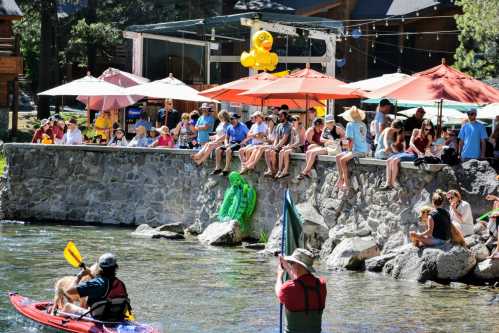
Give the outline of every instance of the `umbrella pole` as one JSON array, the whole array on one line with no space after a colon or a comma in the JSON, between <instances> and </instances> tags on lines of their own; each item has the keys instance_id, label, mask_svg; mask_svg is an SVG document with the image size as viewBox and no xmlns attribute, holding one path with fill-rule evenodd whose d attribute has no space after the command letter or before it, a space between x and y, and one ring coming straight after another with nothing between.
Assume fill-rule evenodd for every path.
<instances>
[{"instance_id":1,"label":"umbrella pole","mask_svg":"<svg viewBox=\"0 0 499 333\"><path fill-rule=\"evenodd\" d=\"M306 96L305 113L305 123L307 127L308 125L308 112L309 106L308 93Z\"/></svg>"},{"instance_id":2,"label":"umbrella pole","mask_svg":"<svg viewBox=\"0 0 499 333\"><path fill-rule=\"evenodd\" d=\"M437 138L439 138L441 134L442 126L443 107L443 99L442 99L438 102L437 121Z\"/></svg>"},{"instance_id":3,"label":"umbrella pole","mask_svg":"<svg viewBox=\"0 0 499 333\"><path fill-rule=\"evenodd\" d=\"M90 98L91 97L87 96L86 114L86 125L87 129L90 128L90 107L89 109Z\"/></svg>"}]
</instances>

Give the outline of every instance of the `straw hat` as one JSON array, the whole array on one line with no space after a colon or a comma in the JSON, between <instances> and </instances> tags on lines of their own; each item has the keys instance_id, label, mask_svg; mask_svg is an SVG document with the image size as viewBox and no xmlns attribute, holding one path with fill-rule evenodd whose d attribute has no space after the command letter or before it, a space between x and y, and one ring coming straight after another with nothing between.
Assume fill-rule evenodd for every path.
<instances>
[{"instance_id":1,"label":"straw hat","mask_svg":"<svg viewBox=\"0 0 499 333\"><path fill-rule=\"evenodd\" d=\"M263 116L261 112L259 111L254 112L251 116L252 118L255 117L253 118L259 117L263 118Z\"/></svg>"},{"instance_id":2,"label":"straw hat","mask_svg":"<svg viewBox=\"0 0 499 333\"><path fill-rule=\"evenodd\" d=\"M344 119L350 122L357 121L362 121L365 119L366 115L364 111L359 109L355 106L352 106L343 113L342 115Z\"/></svg>"},{"instance_id":3,"label":"straw hat","mask_svg":"<svg viewBox=\"0 0 499 333\"><path fill-rule=\"evenodd\" d=\"M283 257L285 261L297 263L303 266L304 268L310 272L315 272L313 265L314 260L313 255L311 252L305 249L301 248L298 248L293 251L292 255Z\"/></svg>"}]
</instances>

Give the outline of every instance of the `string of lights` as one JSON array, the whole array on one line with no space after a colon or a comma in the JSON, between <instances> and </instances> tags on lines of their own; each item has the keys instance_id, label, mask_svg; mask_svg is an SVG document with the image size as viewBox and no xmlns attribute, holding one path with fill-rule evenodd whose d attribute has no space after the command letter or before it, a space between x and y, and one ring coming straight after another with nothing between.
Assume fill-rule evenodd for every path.
<instances>
[{"instance_id":1,"label":"string of lights","mask_svg":"<svg viewBox=\"0 0 499 333\"><path fill-rule=\"evenodd\" d=\"M355 36L351 34L346 34L341 36L341 37L345 38L354 37L352 38L365 37L377 37L375 38L382 36L399 36L422 35L443 35L450 34L448 35L458 34L462 31L460 30L441 30L439 31L435 31L413 32L385 32L373 33L363 34L359 36Z\"/></svg>"},{"instance_id":2,"label":"string of lights","mask_svg":"<svg viewBox=\"0 0 499 333\"><path fill-rule=\"evenodd\" d=\"M399 52L401 49L405 49L423 52L438 53L453 54L456 52L442 50L428 49L419 48L407 46L401 46L396 44L385 42L377 41L373 42L372 44L371 42L371 48L374 48L374 43L377 44L389 46L392 46L399 49Z\"/></svg>"}]
</instances>

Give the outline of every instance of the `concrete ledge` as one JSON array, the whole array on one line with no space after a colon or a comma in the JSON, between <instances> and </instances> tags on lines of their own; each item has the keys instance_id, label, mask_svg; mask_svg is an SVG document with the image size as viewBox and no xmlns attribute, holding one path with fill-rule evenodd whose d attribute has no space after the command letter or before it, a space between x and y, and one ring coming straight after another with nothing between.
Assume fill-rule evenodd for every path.
<instances>
[{"instance_id":1,"label":"concrete ledge","mask_svg":"<svg viewBox=\"0 0 499 333\"><path fill-rule=\"evenodd\" d=\"M147 148L125 147L113 147L97 145L74 145L70 146L66 145L47 145L27 143L7 143L3 145L6 150L19 148L26 149L53 150L60 150L69 151L74 150L98 152L114 152L118 151L138 153L159 154L190 155L194 152L191 150L172 148ZM424 164L419 167L415 166L412 162L401 162L401 168L408 169L422 170L430 172L438 172L446 166L445 164ZM361 165L368 165L386 167L386 161L372 158L360 158L359 160ZM317 160L331 163L335 163L336 161L334 156L320 155ZM290 155L292 160L305 160L305 154L301 153L294 153ZM235 152L234 156L239 156L238 152Z\"/></svg>"}]
</instances>

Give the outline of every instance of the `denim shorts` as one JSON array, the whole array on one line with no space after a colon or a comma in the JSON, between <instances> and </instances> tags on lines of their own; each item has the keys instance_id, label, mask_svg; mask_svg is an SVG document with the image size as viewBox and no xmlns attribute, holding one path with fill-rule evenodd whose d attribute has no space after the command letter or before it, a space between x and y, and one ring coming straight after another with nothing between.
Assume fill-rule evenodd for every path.
<instances>
[{"instance_id":1,"label":"denim shorts","mask_svg":"<svg viewBox=\"0 0 499 333\"><path fill-rule=\"evenodd\" d=\"M413 153L409 153L405 152L404 153L400 153L390 156L390 160L397 158L402 162L410 161L414 161L417 159L417 155Z\"/></svg>"},{"instance_id":2,"label":"denim shorts","mask_svg":"<svg viewBox=\"0 0 499 333\"><path fill-rule=\"evenodd\" d=\"M429 245L435 246L439 246L444 244L447 242L441 239L435 238L431 238L430 244Z\"/></svg>"}]
</instances>

